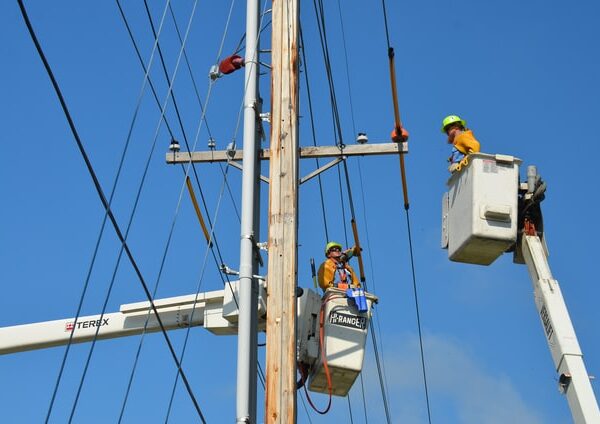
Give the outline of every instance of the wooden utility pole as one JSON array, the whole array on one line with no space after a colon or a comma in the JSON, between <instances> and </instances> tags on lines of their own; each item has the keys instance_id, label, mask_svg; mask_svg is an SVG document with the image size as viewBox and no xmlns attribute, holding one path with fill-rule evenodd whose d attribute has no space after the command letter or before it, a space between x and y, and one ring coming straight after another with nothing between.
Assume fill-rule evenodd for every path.
<instances>
[{"instance_id":1,"label":"wooden utility pole","mask_svg":"<svg viewBox=\"0 0 600 424\"><path fill-rule=\"evenodd\" d=\"M298 78L298 0L274 0L272 8L272 51L270 169L269 238L268 280L266 367L266 398L265 423L296 423L296 298L297 276L298 184L298 107L299 103Z\"/></svg>"}]
</instances>

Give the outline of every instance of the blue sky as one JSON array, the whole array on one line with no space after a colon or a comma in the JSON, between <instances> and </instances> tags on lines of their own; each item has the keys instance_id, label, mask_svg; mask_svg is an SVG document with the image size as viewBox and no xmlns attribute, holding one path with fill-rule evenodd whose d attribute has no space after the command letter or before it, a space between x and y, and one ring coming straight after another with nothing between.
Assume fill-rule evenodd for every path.
<instances>
[{"instance_id":1,"label":"blue sky","mask_svg":"<svg viewBox=\"0 0 600 424\"><path fill-rule=\"evenodd\" d=\"M465 118L488 153L510 154L536 166L549 187L543 207L552 271L560 283L591 375L600 373L600 358L597 262L598 227L595 222L598 141L596 116L600 99L599 5L587 0L575 3L510 0L502 3L455 0L448 2L388 2L391 43L395 47L401 115L411 133L410 154L406 157L415 263L433 423L571 423L566 399L558 393L555 371L535 307L528 272L507 255L488 267L452 263L439 247L441 200L448 175L445 160L450 152L439 129L442 117L453 112ZM15 2L2 2L0 9L2 128L4 160L0 170L2 295L0 299L0 327L74 316L102 220L103 210ZM26 6L106 194L110 192L144 77L115 3L26 2ZM376 310L393 422L426 423L426 418L402 194L397 157L349 160L358 227L365 246L367 281L381 302ZM352 143L357 131L367 132L372 142L387 141L393 122L381 4L351 0L326 4L328 37L345 143ZM147 281L154 286L182 187L182 171L163 162L170 136L162 125L128 241ZM193 329L183 365L208 422L232 422L235 418L236 339ZM63 347L0 357L0 420L13 423L41 422L46 414L64 351ZM75 423L116 422L139 338L98 342L75 415ZM201 291L219 289L222 281L206 248L190 200L183 196L157 297L194 293L201 280ZM176 370L160 335L146 337L124 422L163 422ZM113 207L121 226L125 228L159 122L159 111L146 87ZM199 2L186 48L202 101L206 101L209 67L216 62L230 2ZM225 263L238 267L239 222L228 194L219 202L222 172L215 164L196 167ZM334 144L324 68L312 2L302 3L302 20L319 145ZM317 182L313 179L300 189L299 286L311 287L309 257L320 261L325 240ZM242 71L216 81L208 103L207 121L219 149L243 135L235 129L243 90ZM99 313L116 261L119 243L110 229L103 238L82 314ZM89 345L72 348L50 422L67 421ZM344 226L349 229L349 200L341 206L336 170L323 176L330 237L345 243ZM182 63L173 86L187 135L193 144L200 114L187 68ZM122 261L108 308L115 312L120 305L145 299L129 263ZM369 346L363 372L369 422L384 422L373 354ZM146 63L154 40L141 2L128 2L123 6ZM299 397L298 422L351 422L347 400L335 398L331 412L323 417L305 411ZM244 31L245 4L237 0L221 56L232 54ZM169 70L172 74L180 48L169 16L160 39ZM197 417L182 385L177 388L171 422L191 422ZM302 83L301 145L312 145L304 87ZM353 422L365 421L359 383L350 394ZM162 100L168 89L157 60L150 74ZM193 3L177 1L173 6L183 32ZM239 209L241 173L231 168L227 178ZM177 137L182 140L171 102L165 114ZM262 241L266 239L267 188L263 187ZM269 82L266 68L260 87L268 111ZM150 2L155 22L159 21L164 2ZM208 132L202 124L197 149L205 150ZM179 351L185 331L169 333ZM304 175L315 167L308 161L301 166ZM259 387L259 419L262 415L263 392ZM325 396L313 395L318 405L326 405ZM341 13L347 50L342 43Z\"/></svg>"}]
</instances>

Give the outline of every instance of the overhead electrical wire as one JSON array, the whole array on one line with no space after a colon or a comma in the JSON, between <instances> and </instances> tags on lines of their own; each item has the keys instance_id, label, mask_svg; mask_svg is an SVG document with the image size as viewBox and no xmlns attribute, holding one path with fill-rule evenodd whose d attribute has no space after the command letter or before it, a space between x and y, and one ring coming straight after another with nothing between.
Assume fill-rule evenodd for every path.
<instances>
[{"instance_id":1,"label":"overhead electrical wire","mask_svg":"<svg viewBox=\"0 0 600 424\"><path fill-rule=\"evenodd\" d=\"M196 98L198 102L201 112L204 113L204 109L194 75L185 49L183 50L184 58L192 84ZM229 196L234 208L235 213L238 218L238 221L241 221L240 213L233 195L232 191L221 164L219 164L219 168L224 176ZM171 3L169 3L169 9L180 44L184 43L183 42L175 14L172 7ZM208 124L208 120L205 115L205 124L209 138L214 140L213 135Z\"/></svg>"},{"instance_id":2,"label":"overhead electrical wire","mask_svg":"<svg viewBox=\"0 0 600 424\"><path fill-rule=\"evenodd\" d=\"M153 61L155 49L154 45L149 61L148 70L144 67L145 73L143 82L140 91L122 154L120 160L118 168L109 199L109 205L111 205L120 177L128 147L130 143L135 123L139 112L145 89L147 83L151 83L148 77L150 67ZM109 214L105 213L89 267L80 298L74 320L75 324L79 318L84 300L95 263L101 240L102 240L108 216ZM71 345L73 340L74 332L72 332L69 337L57 378L53 391L50 404L47 412L46 421L48 420L51 414L58 390L66 364ZM94 337L94 342L97 335L97 331Z\"/></svg>"},{"instance_id":3,"label":"overhead electrical wire","mask_svg":"<svg viewBox=\"0 0 600 424\"><path fill-rule=\"evenodd\" d=\"M169 97L172 92L173 81L169 81L169 88L166 99L161 109L161 115L155 133L154 139L144 170L143 175L141 179L125 234L125 239L127 239L140 198L142 190L157 141L162 121L163 121ZM75 411L91 359L99 331L99 327L97 327L84 367L75 399L72 408L69 420L70 423L74 416ZM123 247L121 247L105 299L100 317L101 320L107 309L108 303L114 284L122 256L123 251ZM168 249L174 228L174 222L169 235L167 244L159 272L158 281L162 272ZM187 29L186 38L190 28L195 9L194 6ZM182 55L182 51L180 51L175 70L174 76L177 71ZM166 6L161 21L161 29L167 9ZM156 294L156 287L152 294L153 298ZM158 36L155 42L158 47Z\"/></svg>"},{"instance_id":4,"label":"overhead electrical wire","mask_svg":"<svg viewBox=\"0 0 600 424\"><path fill-rule=\"evenodd\" d=\"M121 409L119 421L122 419L129 395L131 389L133 377L134 377L136 368L138 363L139 357L143 343L145 332L148 322L150 316L148 313L146 320L143 331L135 358L131 373ZM160 279L160 273L162 273L162 265L165 261L168 248L170 244L171 235L173 231L177 214L181 200L182 192L181 192L174 219L171 227L171 231L163 256L161 267L154 291L156 293ZM196 134L194 141L194 145L191 149L188 144L188 148L191 152L195 147L197 143L202 123L204 123L206 119L206 107L204 108L201 107L201 117ZM211 239L208 244L209 248L218 267L219 267L219 262L218 262L213 249L212 248L212 242L213 240L216 247L221 261L220 263L223 263L218 244L214 238L214 233L211 233ZM227 285L232 292L231 283L228 276L223 277L223 273L219 273L224 285ZM188 181L188 174L191 162L187 165L187 169L184 169L184 181ZM178 66L180 61L182 53L185 48L185 44L182 40L181 44L181 48L177 64ZM209 85L209 91L207 96L206 105L208 105L208 101L210 97L210 93L212 88L212 81ZM128 22L123 12L121 15L125 22ZM214 228L213 224L210 220L210 215L208 215L209 222L212 228ZM134 39L131 33L130 34L133 43L136 44ZM227 28L231 15L231 10L228 19ZM186 38L190 27L188 23L188 29L186 32ZM172 87L171 80L169 83L170 91ZM237 300L234 294L234 300L237 304ZM226 172L224 175L226 185ZM204 201L204 205L206 209L206 204ZM164 73L166 74L168 81L168 74ZM183 187L182 185L182 191L185 184L185 182ZM221 49L223 44L221 43ZM120 8L121 12L123 10ZM127 27L129 25L126 23ZM219 50L219 55L221 53ZM202 190L201 193L202 196Z\"/></svg>"},{"instance_id":5,"label":"overhead electrical wire","mask_svg":"<svg viewBox=\"0 0 600 424\"><path fill-rule=\"evenodd\" d=\"M139 184L134 203L126 228L124 237L126 241L128 237L141 196L142 189L144 185L149 167L156 145L162 121L166 121L165 117L166 107L168 103L169 93L162 108L158 124L155 133L154 140L147 159L141 180ZM91 360L99 332L100 327L97 327L87 356L69 418L69 423L72 422L79 399ZM101 310L100 319L104 317L113 288L121 261L124 248L122 244L118 256ZM162 17L161 22L160 29L162 29L169 1L167 1ZM158 36L154 44L158 49ZM152 294L152 299L156 294L156 290ZM170 83L170 91L172 85Z\"/></svg>"},{"instance_id":6,"label":"overhead electrical wire","mask_svg":"<svg viewBox=\"0 0 600 424\"><path fill-rule=\"evenodd\" d=\"M305 85L307 92L307 98L309 110L309 114L311 126L311 130L313 145L317 147L316 133L314 121L314 117L310 87L308 73L308 66L305 51L305 44L303 36L302 26L300 24L299 33L301 42L302 62L304 66ZM326 212L325 208L324 193L321 177L320 173L317 177L318 181L321 205L321 209L325 232L325 243L329 242L330 238L329 237ZM316 160L317 169L321 166L317 157Z\"/></svg>"},{"instance_id":7,"label":"overhead electrical wire","mask_svg":"<svg viewBox=\"0 0 600 424\"><path fill-rule=\"evenodd\" d=\"M420 316L416 275L414 263L414 259L409 212L409 204L405 171L404 154L399 153L402 182L407 228L409 247L412 278L417 323L419 340L421 363L426 402L428 421L431 424L431 412L427 380L426 367L423 343L422 329ZM401 124L396 82L395 74L394 51L390 41L385 0L382 0L382 5L387 44L393 105L394 109L395 127L396 132L400 135Z\"/></svg>"},{"instance_id":8,"label":"overhead electrical wire","mask_svg":"<svg viewBox=\"0 0 600 424\"><path fill-rule=\"evenodd\" d=\"M366 206L362 170L361 164L362 158L358 157L356 163L357 163L360 186L361 199L363 208L363 219L367 244L367 249L371 273L371 281L373 284L373 290L376 291L375 280L375 274L373 268L373 261L371 255L371 251L368 223L366 212ZM358 134L356 130L350 78L350 68L348 62L348 57L344 27L344 21L342 14L340 1L338 0L338 8L342 38L346 72L350 113L352 120L353 134ZM383 346L383 338L381 334L381 328L378 314L374 314L379 342L379 349L381 349L381 356L384 357ZM389 393L387 382L385 367L385 361L381 361L382 374L383 378L383 390L384 396ZM367 409L362 372L360 376L361 382L361 389L362 393L363 409L365 417L365 421L367 421ZM377 338L372 336L372 342L377 344ZM388 410L388 421L391 417Z\"/></svg>"},{"instance_id":9,"label":"overhead electrical wire","mask_svg":"<svg viewBox=\"0 0 600 424\"><path fill-rule=\"evenodd\" d=\"M317 15L318 26L325 63L326 71L329 84L332 113L335 119L338 136L338 141L337 143L343 153L344 146L334 86L329 57L327 42L324 9L322 0L319 0L319 7L317 7L317 0L313 0L316 15ZM379 378L379 380L385 412L388 423L391 423L391 417L388 404L382 367L379 358L375 333L373 330L372 320L371 323L371 333ZM352 218L351 222L355 238L355 244L359 247L358 235L356 224L354 208L346 161L342 161L345 173L351 213ZM359 255L359 261L361 276L361 280L366 288L366 284L362 262L362 259Z\"/></svg>"},{"instance_id":10,"label":"overhead electrical wire","mask_svg":"<svg viewBox=\"0 0 600 424\"><path fill-rule=\"evenodd\" d=\"M344 24L344 20L342 14L341 2L338 0L337 2L343 49L346 75L346 79L348 91L348 96L353 133L355 135L357 135L351 85L350 71ZM363 209L363 219L367 244L367 250L369 257L369 262L371 266L371 280L373 283L373 290L375 290L375 275L372 266L371 250L369 240L368 221L366 215L365 199L364 192L362 170L361 163L363 158L357 157L357 163L360 186L361 197ZM361 372L360 378L362 401L365 423L368 423L366 398L363 377ZM387 394L387 381L385 378L385 362L382 360L383 375L384 377L385 391ZM377 327L380 331L379 322L379 314L373 314L377 323ZM383 338L379 330L379 339L382 348L383 342ZM374 344L377 341L373 339ZM366 288L366 280L364 283ZM382 355L383 357L383 348Z\"/></svg>"},{"instance_id":11,"label":"overhead electrical wire","mask_svg":"<svg viewBox=\"0 0 600 424\"><path fill-rule=\"evenodd\" d=\"M257 359L257 373L259 380L264 390L265 386L265 379L263 371L259 361ZM169 402L169 412L168 410L166 421L168 421L170 411L178 380L178 376L176 375L171 394L171 398ZM219 52L218 56L220 56L222 48L224 44L224 40L227 33L228 23L231 18L231 14L235 0L232 3L228 20L221 44L221 49ZM180 358L182 362L186 349L190 327L188 327ZM265 12L268 2L265 0L263 11L260 18L259 27L262 27L262 21L265 15ZM243 107L246 90L247 90L247 86L245 86L242 98L242 107ZM234 141L236 139L239 126L236 126L233 137ZM194 304L192 310L192 318L195 312L196 304ZM258 36L257 41L257 46L260 41L260 37L261 31ZM233 297L237 306L237 300L235 295L233 292ZM199 283L196 293L198 294L200 290L200 285ZM214 229L211 229L211 238L213 233ZM253 64L248 66L254 66Z\"/></svg>"},{"instance_id":12,"label":"overhead electrical wire","mask_svg":"<svg viewBox=\"0 0 600 424\"><path fill-rule=\"evenodd\" d=\"M188 393L201 420L205 422L204 417L185 374L180 365L172 345L152 298L142 274L124 237L113 213L111 209L85 149L77 131L61 91L34 31L22 0L17 0L23 17L33 42L42 61L56 93L74 138L91 177L102 204L106 211L118 237L122 244L132 266L139 280L151 306L155 313L159 326L171 353L173 359L186 385Z\"/></svg>"},{"instance_id":13,"label":"overhead electrical wire","mask_svg":"<svg viewBox=\"0 0 600 424\"><path fill-rule=\"evenodd\" d=\"M111 205L123 166L125 157L130 143L135 123L138 115L146 85L151 82L148 77L150 66L153 62L155 46L150 57L148 69L143 65L145 74L136 105L120 161L109 199L109 205ZM80 315L83 303L89 284L92 272L104 232L108 214L105 213L101 227L94 250L92 258L86 277L75 316L74 321L76 323ZM47 420L51 413L54 402L63 373L72 342L74 333L71 332L63 357L53 392L47 416ZM165 121L169 130L168 123Z\"/></svg>"}]
</instances>

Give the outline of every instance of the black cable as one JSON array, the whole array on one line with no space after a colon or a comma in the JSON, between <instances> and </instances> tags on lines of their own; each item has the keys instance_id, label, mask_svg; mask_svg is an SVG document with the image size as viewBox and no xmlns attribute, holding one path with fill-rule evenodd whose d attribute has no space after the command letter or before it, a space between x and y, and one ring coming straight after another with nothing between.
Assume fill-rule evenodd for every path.
<instances>
[{"instance_id":1,"label":"black cable","mask_svg":"<svg viewBox=\"0 0 600 424\"><path fill-rule=\"evenodd\" d=\"M423 343L422 332L420 318L418 297L414 261L412 242L410 221L409 217L408 204L405 204L408 237L410 254L413 288L415 303L416 316L418 329L420 350L422 370L426 400L428 419L429 424L431 424L431 415L427 379ZM382 0L382 5L384 22L388 52L388 54L393 54L393 50L391 46L388 27L387 14L385 0Z\"/></svg>"},{"instance_id":2,"label":"black cable","mask_svg":"<svg viewBox=\"0 0 600 424\"><path fill-rule=\"evenodd\" d=\"M141 57L138 46L132 33L127 19L120 4L119 0L116 0L123 22L126 27L131 40L141 65L145 72L147 72L145 65ZM196 181L200 189L200 193L209 224L212 228L212 224L204 196L199 184L197 177ZM214 240L218 253L219 259L218 261L213 251L213 256L218 268L223 261L216 238ZM162 108L161 103L149 78L150 86L154 95L155 101L160 110ZM167 123L166 116L164 121L169 129L171 137L175 138ZM223 283L226 284L225 279L221 273L219 273ZM226 276L227 282L231 281ZM206 119L204 121L206 124Z\"/></svg>"},{"instance_id":3,"label":"black cable","mask_svg":"<svg viewBox=\"0 0 600 424\"><path fill-rule=\"evenodd\" d=\"M382 5L384 20L385 31L387 44L388 52L390 51L391 47L390 39L389 34L388 23L387 18L387 14L385 0L382 0Z\"/></svg>"},{"instance_id":4,"label":"black cable","mask_svg":"<svg viewBox=\"0 0 600 424\"><path fill-rule=\"evenodd\" d=\"M302 26L300 25L299 31L300 35L302 56L302 62L304 66L305 85L306 85L310 120L313 145L317 146L313 111L312 104L312 100L308 76L308 69L305 51L305 46L303 37ZM325 243L329 242L329 236L325 206L324 195L321 177L320 174L317 176L318 180L322 212L325 231ZM318 158L315 158L317 167L318 169L320 165Z\"/></svg>"},{"instance_id":5,"label":"black cable","mask_svg":"<svg viewBox=\"0 0 600 424\"><path fill-rule=\"evenodd\" d=\"M355 136L357 135L355 123L352 95L350 87L350 74L348 62L348 58L344 25L342 16L340 0L337 0L340 19L340 24L344 54L345 62L346 75L347 79L348 93L350 112L352 123L353 133Z\"/></svg>"},{"instance_id":6,"label":"black cable","mask_svg":"<svg viewBox=\"0 0 600 424\"><path fill-rule=\"evenodd\" d=\"M200 108L201 112L205 115L203 104L202 104L197 86L191 67L185 48L184 47L183 54L184 60L186 64L194 90L195 95L199 103ZM183 45L183 41L177 20L172 7L172 2L168 6L180 44ZM204 121L209 137L212 137L212 134L206 116L205 116Z\"/></svg>"},{"instance_id":7,"label":"black cable","mask_svg":"<svg viewBox=\"0 0 600 424\"><path fill-rule=\"evenodd\" d=\"M313 0L313 3L316 15L321 45L329 87L329 94L333 112L332 117L334 121L334 130L337 136L336 144L343 147L344 145L338 109L330 60L326 31L326 27L323 2L319 0L319 6L317 6L317 0Z\"/></svg>"},{"instance_id":8,"label":"black cable","mask_svg":"<svg viewBox=\"0 0 600 424\"><path fill-rule=\"evenodd\" d=\"M415 272L413 250L412 244L411 229L408 209L405 208L407 225L410 256L412 275L413 288L415 301L415 306L418 330L419 338L420 351L422 370L424 385L426 400L428 419L429 424L431 424L431 415L429 397L425 363L424 351L420 317L416 278Z\"/></svg>"},{"instance_id":9,"label":"black cable","mask_svg":"<svg viewBox=\"0 0 600 424\"><path fill-rule=\"evenodd\" d=\"M378 349L376 340L375 331L373 324L373 320L370 320L369 324L372 342L376 364L380 385L381 392L384 406L384 410L386 417L387 424L391 424L391 417L389 409L385 387L384 382L382 371L382 367L380 362Z\"/></svg>"},{"instance_id":10,"label":"black cable","mask_svg":"<svg viewBox=\"0 0 600 424\"><path fill-rule=\"evenodd\" d=\"M61 91L34 31L26 11L22 0L17 0L23 17L29 33L56 93L78 148L81 154L102 204L126 253L153 310L171 354L181 376L185 383L192 401L200 418L205 422L203 415L183 370L180 365L164 326L161 320L146 283L136 262L126 242L114 215L111 210L90 160L77 131Z\"/></svg>"},{"instance_id":11,"label":"black cable","mask_svg":"<svg viewBox=\"0 0 600 424\"><path fill-rule=\"evenodd\" d=\"M368 424L367 408L365 394L363 377L363 373L361 372L359 377L360 379L362 397L363 405L363 409L365 424Z\"/></svg>"},{"instance_id":12,"label":"black cable","mask_svg":"<svg viewBox=\"0 0 600 424\"><path fill-rule=\"evenodd\" d=\"M199 105L202 116L204 116L204 121L209 138L213 138L213 136L209 126L208 121L195 79L185 48L183 48L183 55L194 90L195 95ZM169 3L169 9L180 44L183 46L183 41L177 20L172 7L171 3ZM239 211L230 186L228 181L225 177L225 181L227 187L228 193L239 221L241 220ZM219 163L221 173L225 176L225 173L221 164Z\"/></svg>"},{"instance_id":13,"label":"black cable","mask_svg":"<svg viewBox=\"0 0 600 424\"><path fill-rule=\"evenodd\" d=\"M147 1L148 0L144 0L144 3L147 15L156 44L164 75L167 82L171 87L171 79L168 72L160 44L158 40L157 35ZM191 148L189 144L187 136L176 99L174 89L171 94L174 108L180 128L187 150L191 152ZM192 169L204 208L207 215L207 219L211 228L212 225L204 194L200 184L198 174L194 163L192 162ZM220 257L220 250L215 239L215 246L218 251ZM183 170L183 163L182 168Z\"/></svg>"},{"instance_id":14,"label":"black cable","mask_svg":"<svg viewBox=\"0 0 600 424\"><path fill-rule=\"evenodd\" d=\"M352 410L350 398L349 393L346 397L348 405L349 414L350 418L350 423L352 424L354 423L353 419L353 415Z\"/></svg>"},{"instance_id":15,"label":"black cable","mask_svg":"<svg viewBox=\"0 0 600 424\"><path fill-rule=\"evenodd\" d=\"M152 82L147 69L136 42L135 41L131 29L127 20L124 13L119 0L115 0L117 5L122 19L124 23L127 30L129 36L133 44L136 54L144 73L148 75L148 83L150 87L156 101L160 106L160 101L154 86ZM163 120L172 139L175 138L172 130L165 116L164 120Z\"/></svg>"},{"instance_id":16,"label":"black cable","mask_svg":"<svg viewBox=\"0 0 600 424\"><path fill-rule=\"evenodd\" d=\"M343 152L343 146L344 146L335 92L329 58L325 28L324 10L322 0L319 0L319 11L315 0L313 2L318 21L318 26L328 79L330 92L330 98L332 105L332 109L337 129L337 133L339 140L338 144ZM382 395L387 422L391 424L391 420L380 359L377 346L376 338L373 326L371 320L371 333L376 361ZM348 171L346 161L344 161L344 167L352 219L355 222L355 214Z\"/></svg>"}]
</instances>

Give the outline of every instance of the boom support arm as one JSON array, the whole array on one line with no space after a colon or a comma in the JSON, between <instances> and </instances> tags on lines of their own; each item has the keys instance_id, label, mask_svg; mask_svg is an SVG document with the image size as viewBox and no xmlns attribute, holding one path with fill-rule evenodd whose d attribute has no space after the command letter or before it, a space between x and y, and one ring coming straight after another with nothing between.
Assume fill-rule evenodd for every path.
<instances>
[{"instance_id":1,"label":"boom support arm","mask_svg":"<svg viewBox=\"0 0 600 424\"><path fill-rule=\"evenodd\" d=\"M147 332L157 332L161 329L148 301L121 305L120 312L80 317L76 321L72 318L0 328L0 355L24 351L40 349L68 344L70 337L72 343L81 343L93 340L97 331L97 339L106 339L130 336ZM239 314L237 304L239 282L235 281L221 290L155 300L154 303L166 330L202 326L217 335L237 334L238 328L237 322ZM264 281L260 281L258 309L259 329L264 330L264 318L266 314L266 298Z\"/></svg>"},{"instance_id":2,"label":"boom support arm","mask_svg":"<svg viewBox=\"0 0 600 424\"><path fill-rule=\"evenodd\" d=\"M583 359L581 350L557 280L553 278L547 259L547 253L538 235L528 235L524 234L522 238L522 251L533 285L536 306L541 320L556 369L559 375L559 390L566 395L573 418L575 424L585 424L600 423L600 412Z\"/></svg>"}]
</instances>

